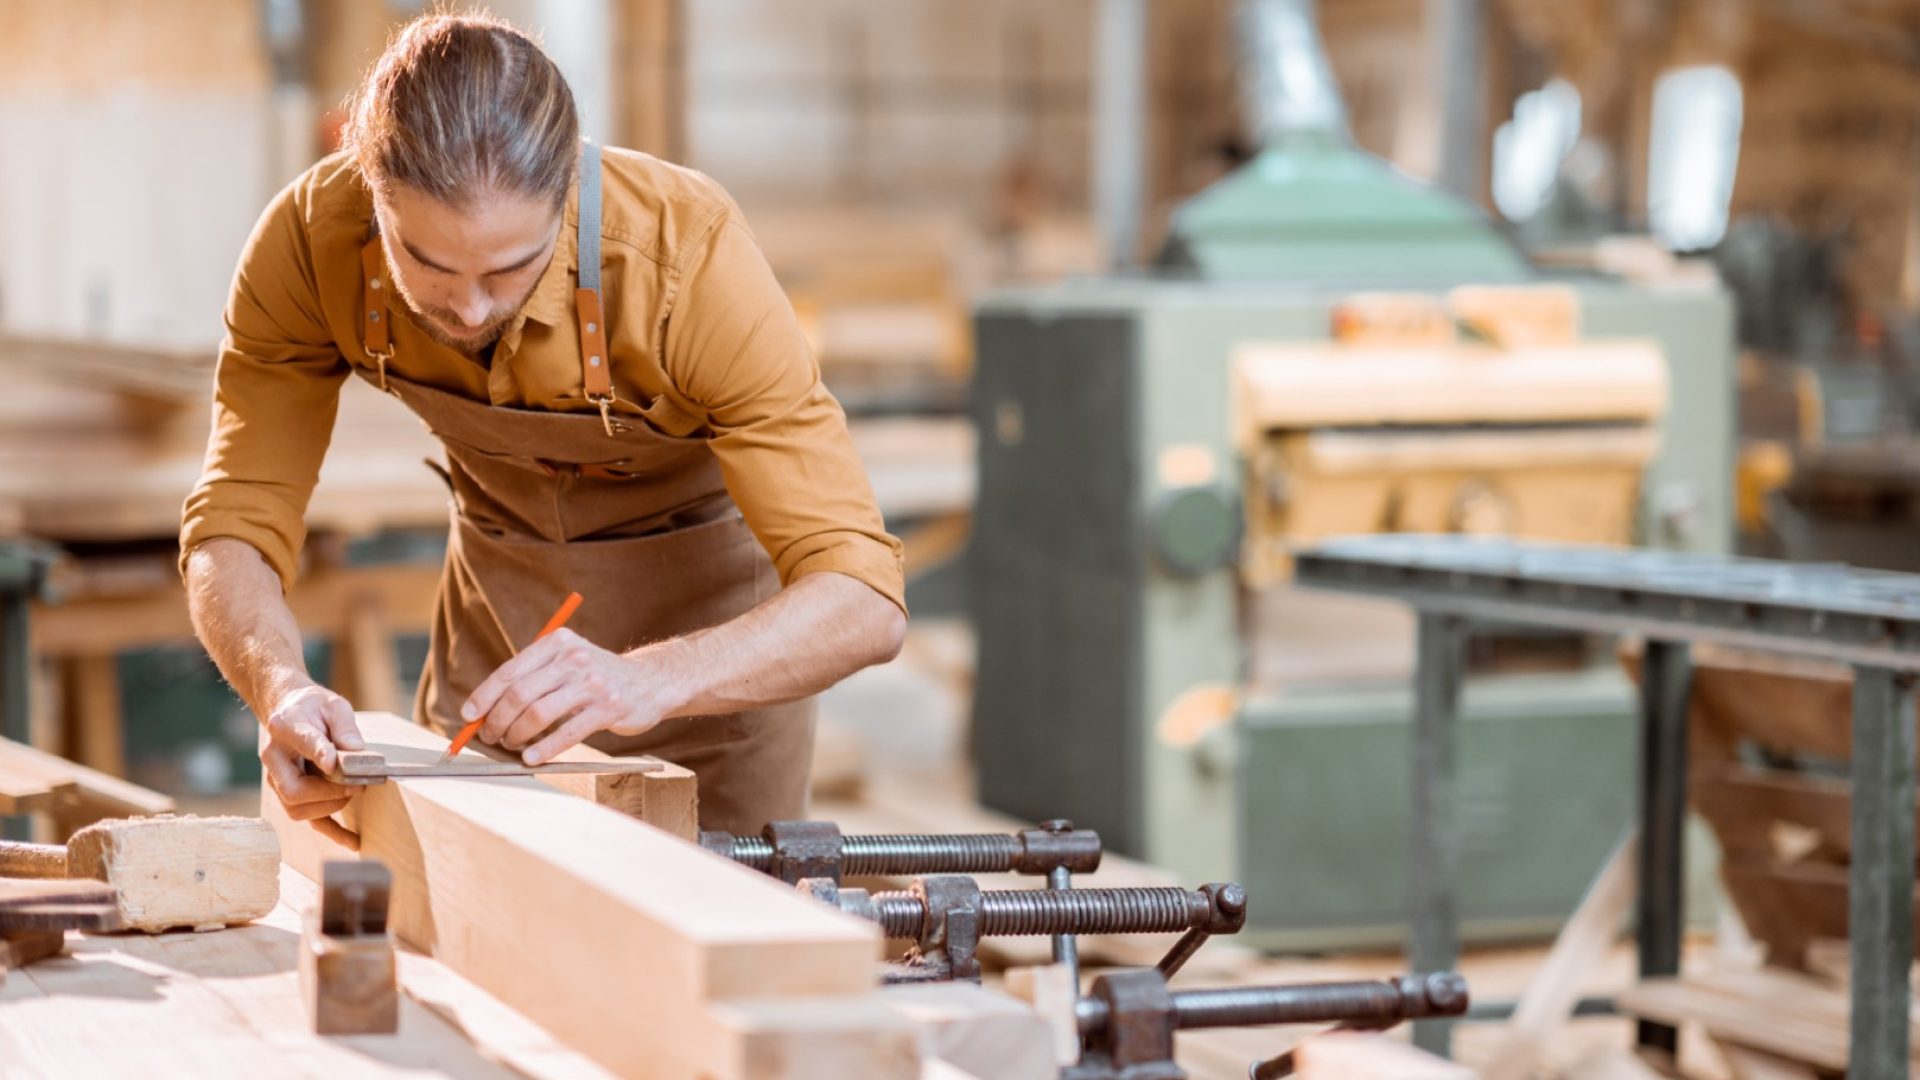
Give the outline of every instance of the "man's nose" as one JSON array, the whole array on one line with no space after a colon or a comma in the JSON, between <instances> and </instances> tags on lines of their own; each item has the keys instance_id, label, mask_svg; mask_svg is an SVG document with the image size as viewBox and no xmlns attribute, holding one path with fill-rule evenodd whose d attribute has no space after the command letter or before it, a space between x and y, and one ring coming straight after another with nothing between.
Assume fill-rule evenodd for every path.
<instances>
[{"instance_id":1,"label":"man's nose","mask_svg":"<svg viewBox=\"0 0 1920 1080\"><path fill-rule=\"evenodd\" d=\"M455 300L451 307L467 327L477 328L486 322L492 310L491 300L486 291L477 286L464 290Z\"/></svg>"}]
</instances>

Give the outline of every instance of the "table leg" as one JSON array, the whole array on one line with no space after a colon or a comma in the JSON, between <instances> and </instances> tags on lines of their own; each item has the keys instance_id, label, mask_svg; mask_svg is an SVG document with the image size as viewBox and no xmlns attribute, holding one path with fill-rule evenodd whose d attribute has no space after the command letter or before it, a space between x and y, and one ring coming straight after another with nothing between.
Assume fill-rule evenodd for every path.
<instances>
[{"instance_id":1,"label":"table leg","mask_svg":"<svg viewBox=\"0 0 1920 1080\"><path fill-rule=\"evenodd\" d=\"M1645 646L1641 684L1641 842L1636 917L1640 974L1642 978L1679 974L1684 915L1684 840L1689 700L1692 676L1689 648L1685 642L1649 640ZM1637 1044L1677 1055L1678 1031L1670 1025L1644 1020L1638 1023Z\"/></svg>"},{"instance_id":2,"label":"table leg","mask_svg":"<svg viewBox=\"0 0 1920 1080\"><path fill-rule=\"evenodd\" d=\"M1851 764L1851 864L1849 874L1849 917L1851 998L1849 1077L1853 1080L1891 1080L1908 1076L1910 991L1908 975L1914 952L1915 782L1914 675L1861 665L1854 671Z\"/></svg>"},{"instance_id":3,"label":"table leg","mask_svg":"<svg viewBox=\"0 0 1920 1080\"><path fill-rule=\"evenodd\" d=\"M1460 839L1456 829L1458 709L1465 664L1466 621L1457 616L1421 611L1418 616L1414 719L1412 731L1412 795L1410 901L1411 914L1410 961L1414 972L1451 971L1459 954L1456 884ZM1444 1056L1450 1054L1451 1024L1445 1021L1421 1021L1414 1024L1413 1041L1419 1048Z\"/></svg>"}]
</instances>

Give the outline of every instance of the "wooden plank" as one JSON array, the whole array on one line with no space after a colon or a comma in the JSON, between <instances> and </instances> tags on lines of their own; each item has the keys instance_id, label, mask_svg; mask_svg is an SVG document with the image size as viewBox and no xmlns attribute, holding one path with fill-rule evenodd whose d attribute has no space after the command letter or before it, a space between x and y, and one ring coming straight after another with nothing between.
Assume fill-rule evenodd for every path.
<instances>
[{"instance_id":1,"label":"wooden plank","mask_svg":"<svg viewBox=\"0 0 1920 1080\"><path fill-rule=\"evenodd\" d=\"M1734 1080L1817 1080L1817 1073L1802 1063L1751 1049L1716 1037L1714 1042L1728 1066Z\"/></svg>"},{"instance_id":2,"label":"wooden plank","mask_svg":"<svg viewBox=\"0 0 1920 1080\"><path fill-rule=\"evenodd\" d=\"M4 981L5 972L9 969L23 967L29 963L57 955L63 951L66 934L64 930L13 932L0 934L0 981Z\"/></svg>"},{"instance_id":3,"label":"wooden plank","mask_svg":"<svg viewBox=\"0 0 1920 1080\"><path fill-rule=\"evenodd\" d=\"M342 815L361 834L363 855L381 859L395 875L390 927L402 940L429 953L612 1071L628 1076L674 1078L739 1076L746 1033L735 1014L708 1011L732 999L859 995L871 990L880 945L876 928L805 900L771 880L622 815L611 814L526 777L414 780L369 787ZM272 792L263 790L263 814L279 832L285 863L311 877L326 858L352 857L311 828L288 820ZM361 713L358 724L370 742L441 752L446 740L395 716ZM876 1045L893 1038L885 1029L874 1031ZM778 1039L755 1035L762 1047Z\"/></svg>"},{"instance_id":4,"label":"wooden plank","mask_svg":"<svg viewBox=\"0 0 1920 1080\"><path fill-rule=\"evenodd\" d=\"M1555 1035L1570 1020L1582 986L1603 961L1617 937L1635 897L1637 846L1637 830L1620 841L1552 946L1546 960L1521 997L1505 1038L1489 1060L1494 1063L1485 1070L1486 1080L1526 1080L1541 1063Z\"/></svg>"},{"instance_id":5,"label":"wooden plank","mask_svg":"<svg viewBox=\"0 0 1920 1080\"><path fill-rule=\"evenodd\" d=\"M1698 1023L1718 1038L1825 1069L1845 1070L1848 1060L1849 1013L1847 995L1815 980L1775 969L1757 971L1716 973L1680 979L1647 980L1631 988L1620 997L1620 1005L1628 1013L1668 1023ZM1913 1066L1920 1066L1920 1052L1910 1057ZM1920 1051L1920 1038L1911 1044Z\"/></svg>"},{"instance_id":6,"label":"wooden plank","mask_svg":"<svg viewBox=\"0 0 1920 1080\"><path fill-rule=\"evenodd\" d=\"M71 815L75 826L108 817L134 817L173 812L175 804L171 798L127 781L83 766L38 749L0 738L0 775L29 773L55 779L64 784L71 784L74 806Z\"/></svg>"},{"instance_id":7,"label":"wooden plank","mask_svg":"<svg viewBox=\"0 0 1920 1080\"><path fill-rule=\"evenodd\" d=\"M1297 1076L1302 1080L1473 1080L1474 1073L1466 1067L1432 1055L1382 1035L1350 1033L1333 1033L1306 1038L1295 1048Z\"/></svg>"},{"instance_id":8,"label":"wooden plank","mask_svg":"<svg viewBox=\"0 0 1920 1080\"><path fill-rule=\"evenodd\" d=\"M1729 861L1722 864L1721 872L1729 895L1754 937L1768 945L1770 963L1798 968L1804 966L1806 949L1814 939L1848 937L1848 875L1845 867L1817 863L1779 864ZM1920 917L1920 890L1917 890L1915 912ZM1920 943L1914 951L1920 957Z\"/></svg>"},{"instance_id":9,"label":"wooden plank","mask_svg":"<svg viewBox=\"0 0 1920 1080\"><path fill-rule=\"evenodd\" d=\"M71 801L78 785L70 778L57 778L50 775L43 769L0 758L0 814L24 814L39 811L48 811Z\"/></svg>"}]
</instances>

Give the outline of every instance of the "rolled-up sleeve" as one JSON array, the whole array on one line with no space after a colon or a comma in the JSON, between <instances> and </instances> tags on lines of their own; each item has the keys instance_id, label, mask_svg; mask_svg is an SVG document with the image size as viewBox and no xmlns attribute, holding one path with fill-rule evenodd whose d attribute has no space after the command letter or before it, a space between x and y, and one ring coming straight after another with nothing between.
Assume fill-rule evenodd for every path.
<instances>
[{"instance_id":1,"label":"rolled-up sleeve","mask_svg":"<svg viewBox=\"0 0 1920 1080\"><path fill-rule=\"evenodd\" d=\"M293 585L306 532L304 516L333 428L341 382L349 369L324 324L297 181L269 205L246 244L231 290L212 403L212 430L202 474L185 503L180 541L182 566L196 546L216 537L238 538L257 548L287 588Z\"/></svg>"},{"instance_id":2,"label":"rolled-up sleeve","mask_svg":"<svg viewBox=\"0 0 1920 1080\"><path fill-rule=\"evenodd\" d=\"M755 241L732 212L722 213L683 261L666 323L662 359L669 377L706 417L712 446L731 494L786 585L809 573L833 571L861 580L905 611L902 544L886 531L867 476L851 440L843 411L826 387L792 308Z\"/></svg>"}]
</instances>

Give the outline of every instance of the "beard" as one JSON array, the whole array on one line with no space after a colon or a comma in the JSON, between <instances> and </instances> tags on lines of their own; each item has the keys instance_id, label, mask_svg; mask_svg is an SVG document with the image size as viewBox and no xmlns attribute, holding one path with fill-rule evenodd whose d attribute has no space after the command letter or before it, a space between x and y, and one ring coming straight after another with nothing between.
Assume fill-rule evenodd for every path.
<instances>
[{"instance_id":1,"label":"beard","mask_svg":"<svg viewBox=\"0 0 1920 1080\"><path fill-rule=\"evenodd\" d=\"M476 356L492 346L507 328L520 314L539 282L538 277L518 299L509 305L495 308L480 326L468 328L463 318L449 309L419 302L389 265L389 277L419 328L438 344L470 356Z\"/></svg>"}]
</instances>

